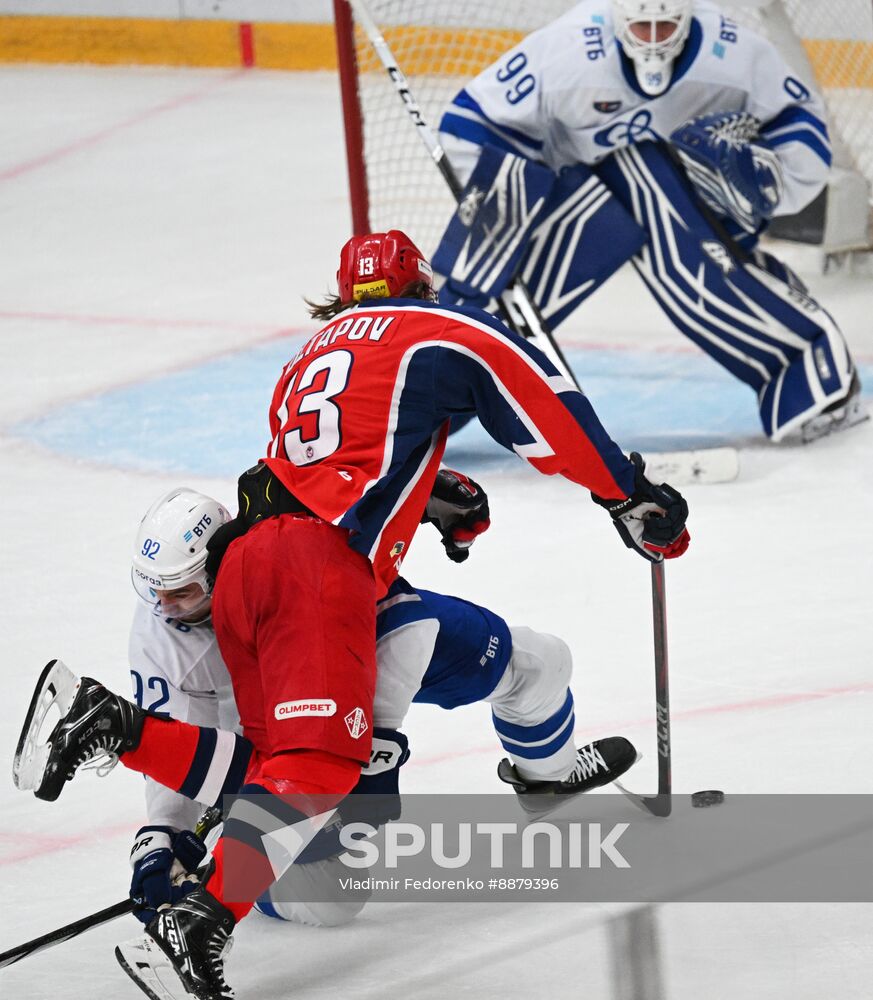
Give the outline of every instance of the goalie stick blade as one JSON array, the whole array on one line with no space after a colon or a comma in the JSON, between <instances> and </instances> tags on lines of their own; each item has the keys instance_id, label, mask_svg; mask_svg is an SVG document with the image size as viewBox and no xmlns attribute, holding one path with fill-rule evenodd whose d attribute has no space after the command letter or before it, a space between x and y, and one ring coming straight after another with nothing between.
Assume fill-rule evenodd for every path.
<instances>
[{"instance_id":1,"label":"goalie stick blade","mask_svg":"<svg viewBox=\"0 0 873 1000\"><path fill-rule=\"evenodd\" d=\"M115 956L122 968L143 993L152 1000L192 1000L193 995L185 988L167 957L157 944L146 935L115 946Z\"/></svg>"},{"instance_id":2,"label":"goalie stick blade","mask_svg":"<svg viewBox=\"0 0 873 1000\"><path fill-rule=\"evenodd\" d=\"M740 467L738 450L730 447L644 454L646 465L645 474L650 481L659 483L664 482L674 486L698 484L717 484L731 482L737 479Z\"/></svg>"},{"instance_id":3,"label":"goalie stick blade","mask_svg":"<svg viewBox=\"0 0 873 1000\"><path fill-rule=\"evenodd\" d=\"M69 711L81 680L60 660L52 660L44 668L37 682L18 742L13 761L13 779L17 789L38 791L42 783L52 744L48 739L43 743L37 743L46 718L52 706L58 706L61 718Z\"/></svg>"}]
</instances>

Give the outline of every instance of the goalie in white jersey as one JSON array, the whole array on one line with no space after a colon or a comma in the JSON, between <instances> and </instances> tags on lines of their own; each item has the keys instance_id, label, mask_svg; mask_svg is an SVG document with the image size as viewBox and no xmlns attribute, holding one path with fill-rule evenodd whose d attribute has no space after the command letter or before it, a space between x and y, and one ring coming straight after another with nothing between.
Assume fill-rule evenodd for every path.
<instances>
[{"instance_id":1,"label":"goalie in white jersey","mask_svg":"<svg viewBox=\"0 0 873 1000\"><path fill-rule=\"evenodd\" d=\"M577 749L574 743L574 702L568 685L572 669L571 652L561 639L523 627L509 627L498 615L466 601L416 589L400 578L377 605L377 676L372 759L354 790L354 816L375 826L400 814L391 810L398 792L398 769L409 756L407 738L400 730L413 700L449 709L482 700L491 703L496 734L514 761L503 760L497 774L517 791L521 805L534 814L562 796L606 784L637 759L631 743L617 736ZM206 856L205 846L192 831L202 810L243 785L252 747L240 734L233 690L211 623L211 583L205 572L206 545L216 530L231 518L223 504L195 491L180 487L157 499L140 523L131 575L140 598L130 634L129 655L135 699L140 708L202 727L193 764L176 775L176 790L146 777L147 824L137 832L130 858L134 870L131 889L136 915L147 924L162 905L176 903L197 885L193 874ZM313 841L301 858L255 905L266 915L308 924L337 925L354 918L370 893L340 889L339 877L349 873L334 857L339 854L338 829L329 829ZM481 486L457 473L441 469L426 513L437 527L449 557L462 562L474 538L490 524L487 498Z\"/></svg>"},{"instance_id":2,"label":"goalie in white jersey","mask_svg":"<svg viewBox=\"0 0 873 1000\"><path fill-rule=\"evenodd\" d=\"M466 187L466 221L452 223L433 263L448 278L442 297L457 300L495 298L512 275L505 269L496 284L493 270L472 271L477 227L468 220L471 204L487 208L493 193L510 173L507 162L526 161L520 217L540 193L546 206L517 234L515 260L546 318L556 325L628 258L675 326L756 392L764 432L775 441L800 428L807 440L862 419L859 381L843 337L832 317L813 300L795 275L771 255L754 250L757 238L773 217L798 213L822 191L829 174L831 151L822 100L784 61L773 45L704 0L585 0L558 20L531 34L462 89L443 117L440 128L443 145ZM494 207L482 223L494 230Z\"/></svg>"}]
</instances>

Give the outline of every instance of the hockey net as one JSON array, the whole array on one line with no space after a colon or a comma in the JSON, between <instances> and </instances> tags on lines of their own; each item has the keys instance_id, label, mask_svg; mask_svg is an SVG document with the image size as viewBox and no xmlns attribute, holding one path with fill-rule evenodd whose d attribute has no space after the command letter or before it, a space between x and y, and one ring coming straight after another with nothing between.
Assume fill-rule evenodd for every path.
<instances>
[{"instance_id":1,"label":"hockey net","mask_svg":"<svg viewBox=\"0 0 873 1000\"><path fill-rule=\"evenodd\" d=\"M838 218L821 238L826 249L856 249L867 245L866 232L873 172L873 2L867 0L729 0L722 4L727 14L771 37L799 77L815 81L826 97L836 152L834 182L844 195L829 213ZM403 228L428 252L432 253L455 205L364 31L355 22L347 0L334 0L336 17L354 227L356 232ZM454 95L469 80L533 30L558 17L574 5L564 0L417 0L366 0L366 5L406 77L426 123L435 130Z\"/></svg>"}]
</instances>

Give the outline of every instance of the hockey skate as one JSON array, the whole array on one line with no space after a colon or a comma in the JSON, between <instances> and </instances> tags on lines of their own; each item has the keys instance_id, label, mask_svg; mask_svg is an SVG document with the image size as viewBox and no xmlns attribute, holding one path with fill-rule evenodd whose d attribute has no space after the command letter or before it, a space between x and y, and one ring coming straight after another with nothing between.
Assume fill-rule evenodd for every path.
<instances>
[{"instance_id":1,"label":"hockey skate","mask_svg":"<svg viewBox=\"0 0 873 1000\"><path fill-rule=\"evenodd\" d=\"M848 394L842 399L831 404L819 414L803 424L801 428L802 441L806 444L840 431L845 430L869 419L869 413L862 403L860 378L855 370L852 377Z\"/></svg>"},{"instance_id":2,"label":"hockey skate","mask_svg":"<svg viewBox=\"0 0 873 1000\"><path fill-rule=\"evenodd\" d=\"M561 806L565 797L580 794L610 783L625 773L638 759L637 751L629 741L622 737L608 737L577 749L576 763L571 773L565 779L557 781L527 781L520 776L515 766L507 759L502 760L498 766L498 778L513 786L520 804L528 814L534 817L543 816Z\"/></svg>"},{"instance_id":3,"label":"hockey skate","mask_svg":"<svg viewBox=\"0 0 873 1000\"><path fill-rule=\"evenodd\" d=\"M153 1000L233 1000L234 994L224 979L224 960L232 943L231 935L235 922L234 915L202 886L173 906L162 909L148 926L144 936L117 946L114 952L120 965L141 990Z\"/></svg>"},{"instance_id":4,"label":"hockey skate","mask_svg":"<svg viewBox=\"0 0 873 1000\"><path fill-rule=\"evenodd\" d=\"M16 786L22 790L33 790L36 797L49 801L57 800L65 783L71 779L79 767L90 763L102 777L116 765L119 753L138 747L146 713L130 702L110 692L93 679L76 677L60 660L51 660L43 670L37 683L14 756L13 776ZM39 742L49 712L56 707L61 716L44 742Z\"/></svg>"}]
</instances>

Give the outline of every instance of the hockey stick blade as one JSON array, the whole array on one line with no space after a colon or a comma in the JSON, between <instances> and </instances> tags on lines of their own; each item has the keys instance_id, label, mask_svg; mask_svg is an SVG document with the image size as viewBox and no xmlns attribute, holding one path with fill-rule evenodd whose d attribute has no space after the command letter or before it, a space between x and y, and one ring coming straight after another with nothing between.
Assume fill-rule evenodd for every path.
<instances>
[{"instance_id":1,"label":"hockey stick blade","mask_svg":"<svg viewBox=\"0 0 873 1000\"><path fill-rule=\"evenodd\" d=\"M651 795L642 795L631 791L620 779L616 779L611 783L637 807L648 814L660 817L670 816L671 811L671 796L670 792ZM635 764L644 757L638 751Z\"/></svg>"},{"instance_id":2,"label":"hockey stick blade","mask_svg":"<svg viewBox=\"0 0 873 1000\"><path fill-rule=\"evenodd\" d=\"M725 483L736 480L740 472L739 452L733 447L714 448L684 451L645 454L646 462L646 476L653 482L665 482L676 486L700 484L705 485Z\"/></svg>"},{"instance_id":3,"label":"hockey stick blade","mask_svg":"<svg viewBox=\"0 0 873 1000\"><path fill-rule=\"evenodd\" d=\"M621 781L617 780L612 783L635 805L646 813L659 817L666 817L670 815L672 810L672 794L646 796L631 792Z\"/></svg>"}]
</instances>

